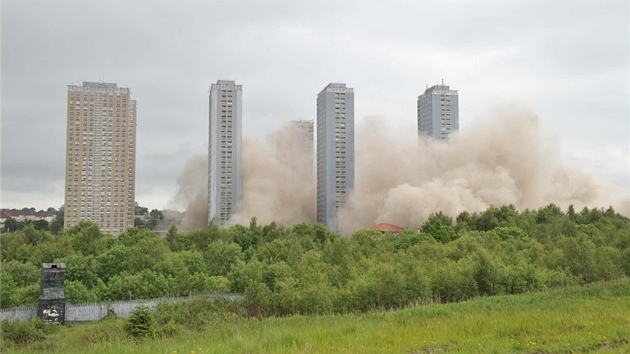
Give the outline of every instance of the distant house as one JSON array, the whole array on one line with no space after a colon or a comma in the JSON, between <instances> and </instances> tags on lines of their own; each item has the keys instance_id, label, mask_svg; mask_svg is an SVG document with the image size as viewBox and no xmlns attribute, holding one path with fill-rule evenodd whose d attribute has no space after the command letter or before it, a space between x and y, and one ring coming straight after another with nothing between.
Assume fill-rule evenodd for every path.
<instances>
[{"instance_id":1,"label":"distant house","mask_svg":"<svg viewBox=\"0 0 630 354\"><path fill-rule=\"evenodd\" d=\"M19 222L45 220L50 223L55 219L56 213L44 211L33 212L21 210L2 209L0 212L0 227L4 227L5 222L9 217Z\"/></svg>"},{"instance_id":2,"label":"distant house","mask_svg":"<svg viewBox=\"0 0 630 354\"><path fill-rule=\"evenodd\" d=\"M375 230L379 231L383 233L388 232L392 232L393 234L397 234L401 231L405 229L403 228L392 224L386 223L381 223L368 228L371 230Z\"/></svg>"},{"instance_id":3,"label":"distant house","mask_svg":"<svg viewBox=\"0 0 630 354\"><path fill-rule=\"evenodd\" d=\"M55 213L44 211L39 211L32 214L26 216L26 220L30 220L34 221L39 220L44 220L50 223L51 222L55 219L56 215Z\"/></svg>"}]
</instances>

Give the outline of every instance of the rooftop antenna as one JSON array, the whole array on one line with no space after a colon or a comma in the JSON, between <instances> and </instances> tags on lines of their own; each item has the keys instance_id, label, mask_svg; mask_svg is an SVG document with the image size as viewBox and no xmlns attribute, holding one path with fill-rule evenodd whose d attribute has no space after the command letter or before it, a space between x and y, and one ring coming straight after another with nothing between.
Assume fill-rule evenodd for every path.
<instances>
[{"instance_id":1,"label":"rooftop antenna","mask_svg":"<svg viewBox=\"0 0 630 354\"><path fill-rule=\"evenodd\" d=\"M442 77L442 86L444 86L444 79Z\"/></svg>"}]
</instances>

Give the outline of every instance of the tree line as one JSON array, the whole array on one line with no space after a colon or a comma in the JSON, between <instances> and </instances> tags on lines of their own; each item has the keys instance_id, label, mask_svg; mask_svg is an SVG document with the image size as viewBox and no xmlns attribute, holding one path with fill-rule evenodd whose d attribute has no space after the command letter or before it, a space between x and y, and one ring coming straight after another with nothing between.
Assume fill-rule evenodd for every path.
<instances>
[{"instance_id":1,"label":"tree line","mask_svg":"<svg viewBox=\"0 0 630 354\"><path fill-rule=\"evenodd\" d=\"M54 213L56 214L55 218L50 222L46 220L33 220L19 221L9 216L5 221L0 231L5 232L18 231L31 224L36 230L47 230L56 236L64 227L64 206L61 206L58 212L54 207L48 207L47 212ZM148 208L141 206L136 202L134 208L134 226L140 228L147 228L152 229L157 225L159 221L164 220L164 212L157 209L153 209L149 212ZM37 209L30 207L32 208L23 208L21 211L31 214L35 213Z\"/></svg>"},{"instance_id":2,"label":"tree line","mask_svg":"<svg viewBox=\"0 0 630 354\"><path fill-rule=\"evenodd\" d=\"M117 237L101 233L97 225L85 222L55 234L29 225L18 231L2 234L1 298L3 308L36 305L40 290L40 268L42 262L64 262L66 266L65 294L68 302L110 301L187 295L193 292L238 292L250 296L250 308L262 316L271 315L343 313L381 308L397 308L413 304L460 301L479 296L522 293L571 284L583 284L630 275L630 220L611 209L585 208L578 212L571 206L566 212L552 204L537 210L518 211L511 205L492 207L481 213L462 212L455 218L440 213L432 214L419 230L403 230L397 235L370 230L359 230L349 237L338 237L321 224L299 223L287 228L276 224L259 225L254 217L248 226L242 225L220 228L214 224L187 232L179 232L173 225L163 239L150 230L133 227Z\"/></svg>"}]
</instances>

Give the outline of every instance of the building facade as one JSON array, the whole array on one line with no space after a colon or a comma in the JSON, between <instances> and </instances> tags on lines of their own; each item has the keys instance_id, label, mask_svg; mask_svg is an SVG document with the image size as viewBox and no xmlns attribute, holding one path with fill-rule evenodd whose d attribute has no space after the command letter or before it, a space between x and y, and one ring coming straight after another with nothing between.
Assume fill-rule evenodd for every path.
<instances>
[{"instance_id":1,"label":"building facade","mask_svg":"<svg viewBox=\"0 0 630 354\"><path fill-rule=\"evenodd\" d=\"M102 232L118 235L134 224L136 139L136 101L131 99L131 92L129 88L119 88L116 83L84 82L82 86L68 85L67 108L66 174L65 185L64 223L66 230L81 221L89 221L99 225Z\"/></svg>"},{"instance_id":2,"label":"building facade","mask_svg":"<svg viewBox=\"0 0 630 354\"><path fill-rule=\"evenodd\" d=\"M313 151L314 145L314 120L291 120L290 123L290 127L294 129L298 132L300 132L301 137L305 140L303 141L305 148L309 151Z\"/></svg>"},{"instance_id":3,"label":"building facade","mask_svg":"<svg viewBox=\"0 0 630 354\"><path fill-rule=\"evenodd\" d=\"M418 135L428 136L443 141L448 140L449 136L452 132L458 131L459 127L458 90L452 90L447 86L442 83L442 85L436 85L426 89L424 93L418 97L417 104L418 130Z\"/></svg>"},{"instance_id":4,"label":"building facade","mask_svg":"<svg viewBox=\"0 0 630 354\"><path fill-rule=\"evenodd\" d=\"M355 174L354 167L354 93L353 88L348 88L342 83L331 83L318 94L317 101L317 221L325 225L332 231L338 231L338 211L346 204L349 194L353 190Z\"/></svg>"},{"instance_id":5,"label":"building facade","mask_svg":"<svg viewBox=\"0 0 630 354\"><path fill-rule=\"evenodd\" d=\"M242 134L242 85L236 85L234 81L218 80L216 84L212 84L209 93L209 128L208 195L208 220L216 222L220 226L227 225L232 215L238 211L241 197Z\"/></svg>"}]
</instances>

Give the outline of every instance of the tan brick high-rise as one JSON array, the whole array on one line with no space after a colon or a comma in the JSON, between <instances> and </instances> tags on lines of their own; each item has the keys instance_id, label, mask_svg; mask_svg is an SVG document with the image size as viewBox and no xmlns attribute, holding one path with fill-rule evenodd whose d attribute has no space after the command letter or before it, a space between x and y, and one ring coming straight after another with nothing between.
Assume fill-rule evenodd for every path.
<instances>
[{"instance_id":1,"label":"tan brick high-rise","mask_svg":"<svg viewBox=\"0 0 630 354\"><path fill-rule=\"evenodd\" d=\"M136 136L136 101L131 99L131 91L127 88L120 88L114 83L83 82L82 86L69 85L67 101L67 129L64 221L66 230L81 221L88 221L98 224L102 232L118 235L134 224Z\"/></svg>"}]
</instances>

